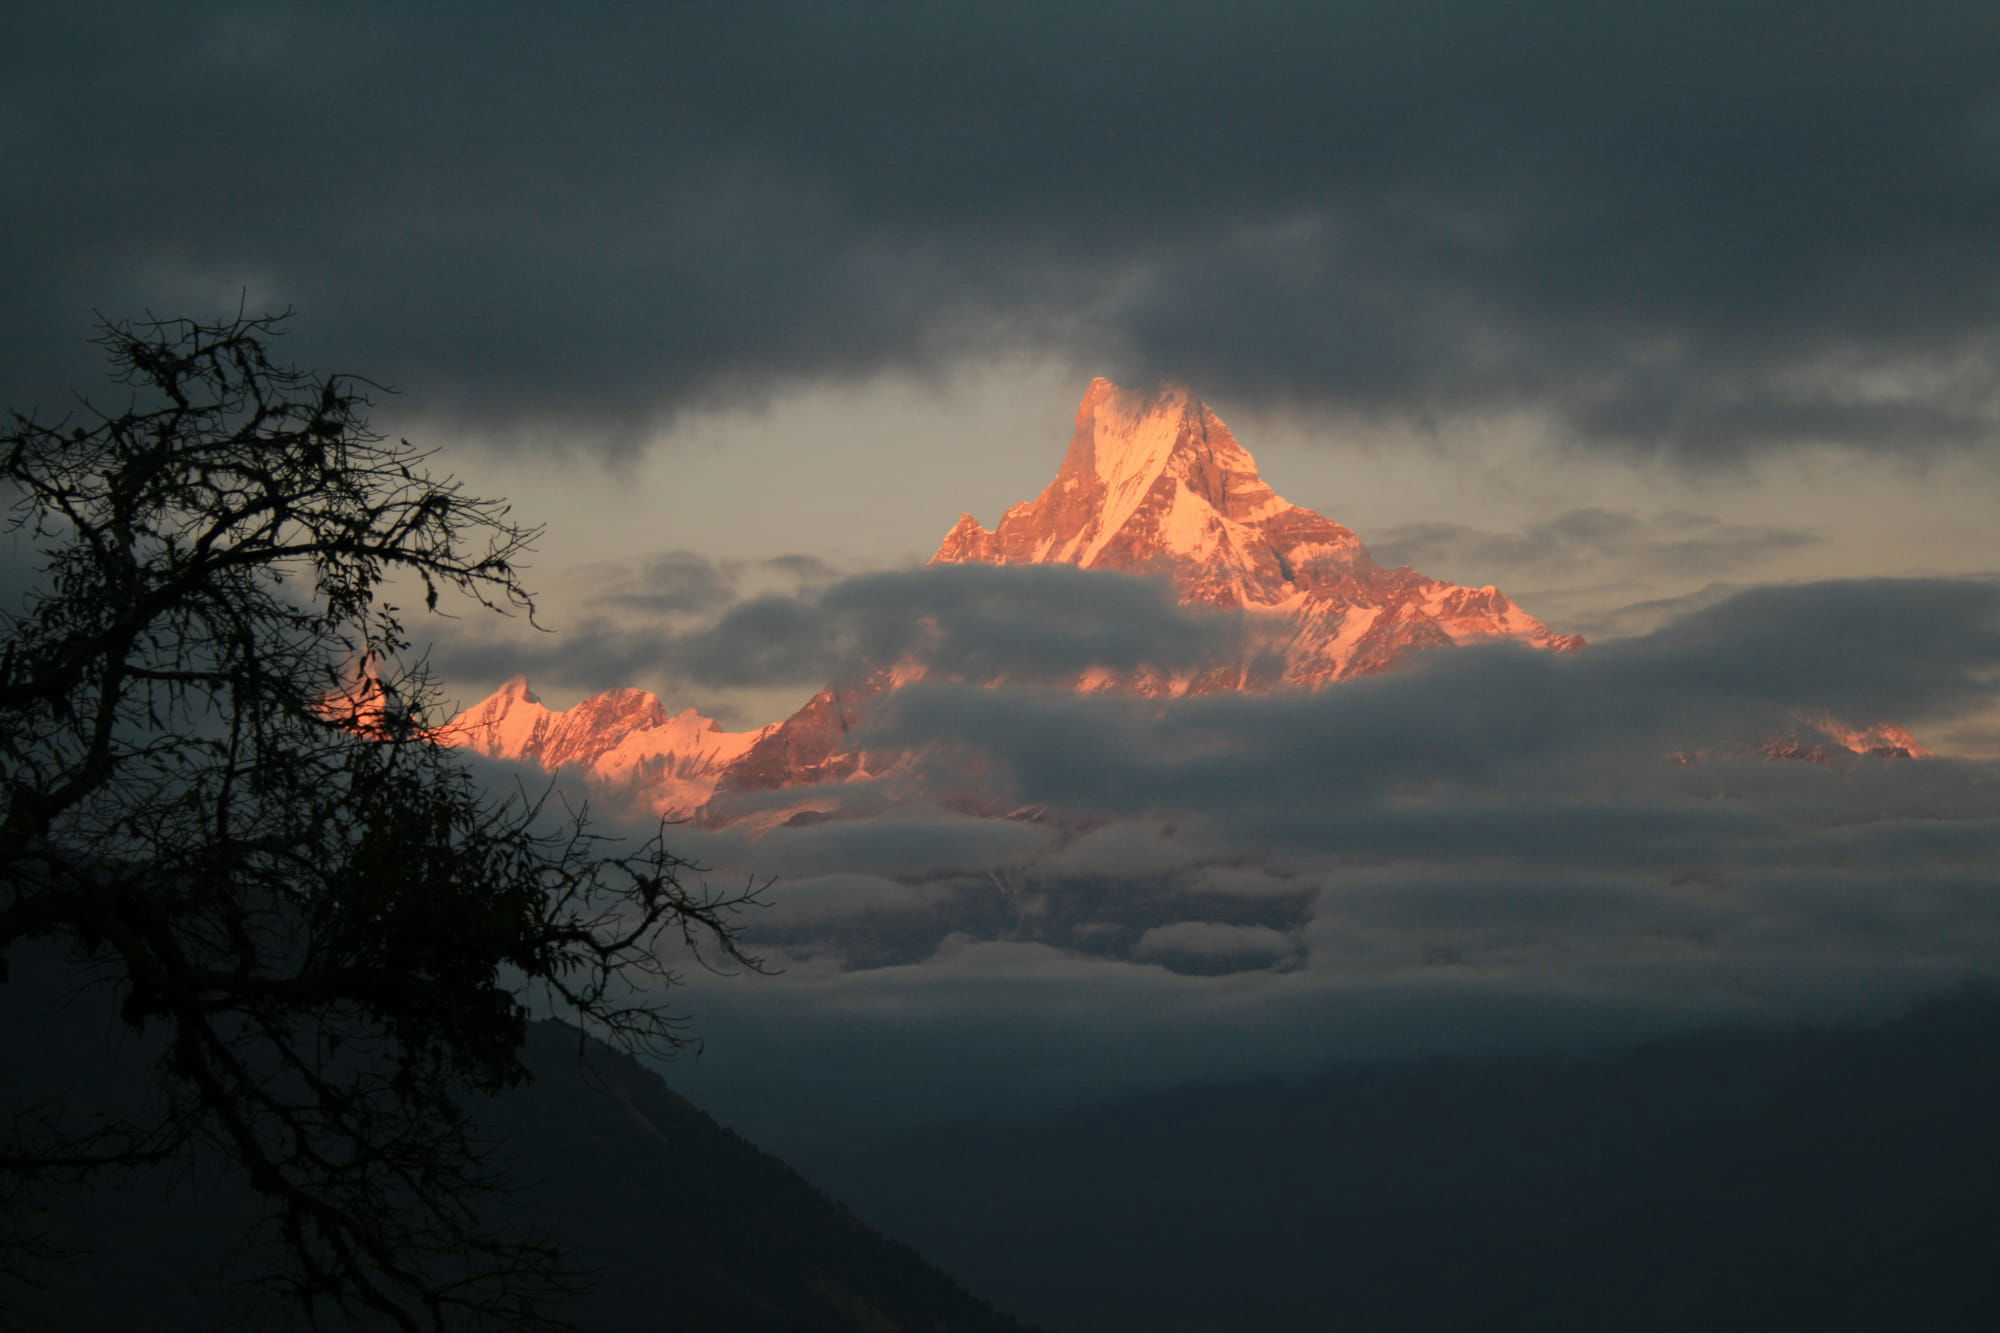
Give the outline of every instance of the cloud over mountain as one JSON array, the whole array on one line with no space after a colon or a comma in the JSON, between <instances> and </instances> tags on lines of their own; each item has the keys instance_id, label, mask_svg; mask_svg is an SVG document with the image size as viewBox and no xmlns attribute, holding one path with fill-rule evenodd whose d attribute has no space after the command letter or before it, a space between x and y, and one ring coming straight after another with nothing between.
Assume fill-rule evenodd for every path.
<instances>
[{"instance_id":1,"label":"cloud over mountain","mask_svg":"<svg viewBox=\"0 0 2000 1333\"><path fill-rule=\"evenodd\" d=\"M888 740L948 737L999 760L1017 799L1117 815L1199 811L1268 828L1282 811L1295 810L1318 827L1409 782L1480 791L1511 773L1585 790L1597 780L1592 766L1611 755L1644 765L1697 746L1750 750L1765 735L1795 729L1801 716L1829 715L1861 721L1948 719L1986 703L2000 658L2000 583L1966 580L1882 580L1758 590L1682 619L1651 635L1557 656L1499 644L1434 654L1408 670L1311 694L1252 697L1222 694L1160 704L1047 690L1000 692L944 686L915 686L895 697L884 727Z\"/></svg>"},{"instance_id":2,"label":"cloud over mountain","mask_svg":"<svg viewBox=\"0 0 2000 1333\"><path fill-rule=\"evenodd\" d=\"M888 725L957 737L1006 766L1015 796L1117 820L1080 836L1049 829L985 861L1048 943L940 942L900 966L843 971L823 953L765 996L711 993L734 1037L755 1044L782 1004L808 1004L812 1037L837 1062L889 1036L922 1053L909 1114L1077 1099L1204 1076L1306 1069L1331 1058L1440 1049L1544 1048L1717 1022L1885 1012L1906 997L2000 971L2000 897L1990 871L2000 846L1991 762L1858 757L1834 766L1779 760L1726 744L1797 724L1797 708L1868 704L1941 719L1976 702L2000 659L2000 598L1993 583L1941 580L1774 589L1683 618L1645 638L1562 657L1497 646L1436 654L1414 669L1305 695L1153 701L1052 691L912 689L898 697ZM788 862L807 865L838 823L785 831ZM755 1074L718 1071L711 1092L753 1111ZM981 858L964 842L955 873L962 921ZM1705 738L1717 748L1696 764L1674 763L1670 748ZM1838 644L1849 665L1827 671L1812 644ZM1008 1082L1005 1095L966 1090L984 1076ZM979 1051L986 1075L965 1067L959 1048ZM861 850L869 821L840 836Z\"/></svg>"},{"instance_id":3,"label":"cloud over mountain","mask_svg":"<svg viewBox=\"0 0 2000 1333\"><path fill-rule=\"evenodd\" d=\"M1846 754L1822 763L1767 758L1759 742L1821 708L1900 718L1919 731L1983 704L2000 661L2000 583L1903 579L1770 588L1679 617L1652 634L1564 655L1490 644L1434 653L1408 669L1310 693L1153 699L1024 687L913 686L893 698L882 728L986 756L1014 799L1066 812L999 818L906 805L869 817L676 830L675 847L729 875L774 873L768 917L750 923L782 976L694 983L689 999L713 1052L687 1075L690 1092L773 1140L860 1125L1065 1104L1183 1081L1304 1071L1336 1059L1449 1050L1566 1049L1710 1023L1818 1020L1891 1011L1907 999L2000 972L2000 787L1991 761ZM813 1087L812 1126L792 1115L783 1087ZM886 798L864 781L852 812Z\"/></svg>"},{"instance_id":4,"label":"cloud over mountain","mask_svg":"<svg viewBox=\"0 0 2000 1333\"><path fill-rule=\"evenodd\" d=\"M682 627L655 617L629 618L594 615L555 638L506 641L469 637L450 640L437 656L447 673L461 668L610 685L650 670L693 685L816 685L828 676L910 657L943 672L977 671L1043 678L1100 667L1122 671L1146 664L1186 669L1222 657L1241 642L1240 627L1221 613L1177 606L1169 586L1127 574L1052 566L1004 570L982 565L946 565L855 575L794 594L768 593L732 602L710 622ZM621 601L646 601L646 594L630 594ZM676 603L686 598L669 582Z\"/></svg>"}]
</instances>

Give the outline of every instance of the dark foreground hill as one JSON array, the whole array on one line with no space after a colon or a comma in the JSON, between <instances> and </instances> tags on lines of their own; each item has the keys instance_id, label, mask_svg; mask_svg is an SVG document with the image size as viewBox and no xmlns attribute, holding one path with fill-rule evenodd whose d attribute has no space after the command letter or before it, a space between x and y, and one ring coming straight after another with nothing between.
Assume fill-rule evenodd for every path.
<instances>
[{"instance_id":1,"label":"dark foreground hill","mask_svg":"<svg viewBox=\"0 0 2000 1333\"><path fill-rule=\"evenodd\" d=\"M609 1333L654 1329L757 1333L993 1333L1018 1329L907 1248L863 1224L781 1162L716 1123L646 1068L558 1023L534 1024L527 1053L535 1081L482 1105L516 1185L510 1216L523 1229L557 1237L594 1281L570 1313L583 1327ZM292 1326L249 1280L259 1269L256 1252L232 1253L257 1214L254 1198L229 1175L197 1169L154 1173L92 1190L0 1197L8 1253L0 1267L0 1327L75 1331L269 1329ZM54 1089L84 1104L128 1099L143 1078L148 1043L124 1033L96 990L52 1013L34 1001L26 967L0 992L0 1056L10 1103Z\"/></svg>"},{"instance_id":2,"label":"dark foreground hill","mask_svg":"<svg viewBox=\"0 0 2000 1333\"><path fill-rule=\"evenodd\" d=\"M575 1029L542 1022L529 1035L536 1082L494 1103L497 1123L519 1153L524 1207L558 1225L577 1255L603 1267L596 1289L579 1307L587 1325L598 1329L864 1330L868 1333L996 1333L1021 1327L978 1301L913 1251L866 1226L783 1163L715 1122L638 1062L594 1043L582 1065Z\"/></svg>"},{"instance_id":3,"label":"dark foreground hill","mask_svg":"<svg viewBox=\"0 0 2000 1333\"><path fill-rule=\"evenodd\" d=\"M832 1146L794 1159L880 1226L924 1237L929 1255L1019 1314L1081 1333L1560 1330L1737 1330L1759 1333L2000 1328L2000 997L1966 993L1884 1025L1777 1033L1716 1034L1581 1058L1461 1060L1337 1070L1309 1080L1200 1088L1022 1123L951 1125L877 1145Z\"/></svg>"}]
</instances>

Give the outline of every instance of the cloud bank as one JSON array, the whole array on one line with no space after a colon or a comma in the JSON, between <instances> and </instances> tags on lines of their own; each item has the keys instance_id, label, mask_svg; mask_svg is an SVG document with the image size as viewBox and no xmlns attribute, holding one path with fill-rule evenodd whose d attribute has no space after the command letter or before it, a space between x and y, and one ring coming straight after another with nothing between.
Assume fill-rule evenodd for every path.
<instances>
[{"instance_id":1,"label":"cloud bank","mask_svg":"<svg viewBox=\"0 0 2000 1333\"><path fill-rule=\"evenodd\" d=\"M654 675L695 687L793 686L812 690L831 678L865 673L884 663L912 662L948 676L1071 679L1088 669L1191 668L1234 652L1241 641L1240 622L1232 615L1179 606L1169 585L1160 580L1062 565L1003 567L974 564L933 566L836 578L817 561L792 591L743 592L729 570L680 551L642 563L641 571L608 570L604 586L588 596L578 622L557 635L503 639L465 633L446 639L433 656L445 675L462 680L526 675L537 681L595 690ZM646 614L663 601L679 612L716 612L707 616Z\"/></svg>"},{"instance_id":2,"label":"cloud bank","mask_svg":"<svg viewBox=\"0 0 2000 1333\"><path fill-rule=\"evenodd\" d=\"M684 6L556 21L537 6L268 12L219 3L34 8L8 18L10 47L35 53L0 92L15 205L6 210L3 349L27 402L59 407L91 308L115 314L297 306L300 358L395 379L411 416L626 450L686 409L758 402L805 383L913 373L1027 348L1127 378L1174 373L1215 396L1423 421L1529 409L1585 442L1711 460L1808 440L1894 451L1991 447L1996 419L1995 100L2000 18L1983 5L1775 3L1325 5L1262 0L1242 5L1105 3L1072 13L953 6L857 13L810 5Z\"/></svg>"},{"instance_id":3,"label":"cloud bank","mask_svg":"<svg viewBox=\"0 0 2000 1333\"><path fill-rule=\"evenodd\" d=\"M777 875L752 934L782 973L773 979L699 980L686 998L712 1054L676 1079L724 1116L779 1143L816 1125L909 1123L944 1114L1003 1114L1186 1081L1301 1071L1364 1056L1618 1043L1694 1025L1832 1019L1877 1014L2000 968L2000 769L1992 760L1833 753L1822 763L1764 757L1772 735L1805 734L1810 715L1938 727L1989 704L2000 673L2000 583L1988 580L1867 580L1759 589L1683 615L1656 632L1562 656L1498 646L1438 651L1411 669L1308 694L1146 700L1027 687L913 686L894 698L876 738L979 756L1003 787L992 809L1024 805L1010 817L904 807L889 817L678 830L677 846L725 872ZM873 786L855 794L856 813L883 802Z\"/></svg>"}]
</instances>

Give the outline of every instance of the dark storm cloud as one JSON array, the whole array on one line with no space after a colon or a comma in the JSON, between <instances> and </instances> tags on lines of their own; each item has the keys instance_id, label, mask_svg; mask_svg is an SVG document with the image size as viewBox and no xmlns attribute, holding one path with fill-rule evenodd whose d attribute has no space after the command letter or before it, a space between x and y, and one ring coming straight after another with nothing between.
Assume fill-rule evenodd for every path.
<instances>
[{"instance_id":1,"label":"dark storm cloud","mask_svg":"<svg viewBox=\"0 0 2000 1333\"><path fill-rule=\"evenodd\" d=\"M602 562L582 567L570 577L585 586L579 590L584 604L592 609L646 615L705 615L720 612L744 596L747 589L814 594L841 577L839 569L811 554L791 553L757 559L713 560L697 552L682 549L660 552L629 562Z\"/></svg>"},{"instance_id":2,"label":"dark storm cloud","mask_svg":"<svg viewBox=\"0 0 2000 1333\"><path fill-rule=\"evenodd\" d=\"M1017 822L905 811L867 820L829 822L776 829L758 843L757 864L764 873L785 876L835 872L868 871L883 875L934 877L962 871L979 871L1020 862L1040 850L1046 840L1039 829Z\"/></svg>"},{"instance_id":3,"label":"dark storm cloud","mask_svg":"<svg viewBox=\"0 0 2000 1333\"><path fill-rule=\"evenodd\" d=\"M1828 716L1852 725L1949 719L1990 702L2000 659L2000 582L1938 579L1845 581L1754 590L1680 619L1655 633L1561 656L1500 644L1435 653L1412 669L1311 695L1211 696L1184 700L1163 711L1154 702L1080 696L1064 691L996 691L917 685L893 698L883 730L888 739L966 742L1004 762L1023 800L1114 815L1210 811L1265 828L1294 816L1316 829L1337 828L1341 805L1411 788L1443 787L1457 798L1500 792L1511 810L1534 785L1598 780L1593 760L1715 747L1724 754L1796 729L1800 718ZM1569 826L1552 829L1552 845L1604 835L1631 842L1644 825L1620 829L1583 808ZM1372 828L1369 838L1393 836L1393 824ZM1452 819L1477 818L1477 812L1453 808Z\"/></svg>"},{"instance_id":4,"label":"dark storm cloud","mask_svg":"<svg viewBox=\"0 0 2000 1333\"><path fill-rule=\"evenodd\" d=\"M925 912L950 904L950 891L927 887L916 887L870 875L831 874L790 881L765 894L767 905L756 918L759 925L814 926L852 918Z\"/></svg>"},{"instance_id":5,"label":"dark storm cloud","mask_svg":"<svg viewBox=\"0 0 2000 1333\"><path fill-rule=\"evenodd\" d=\"M839 570L824 560L808 554L793 553L770 557L751 563L758 568L790 579L797 589L803 591L816 591L836 581L840 576Z\"/></svg>"},{"instance_id":6,"label":"dark storm cloud","mask_svg":"<svg viewBox=\"0 0 2000 1333\"><path fill-rule=\"evenodd\" d=\"M589 689L608 688L653 672L705 686L814 686L886 664L913 662L935 672L979 678L1071 679L1088 669L1186 669L1228 656L1240 642L1240 622L1232 615L1179 606L1165 581L1057 565L1012 566L950 565L860 575L814 587L827 571L814 562L784 568L807 583L797 594L764 594L733 602L709 623L682 629L654 618L587 613L574 625L529 641L449 638L432 655L444 675L491 678L515 675ZM735 590L728 570L679 553L668 560L664 595L681 605L726 598ZM646 609L654 594L621 581L594 603L599 607Z\"/></svg>"},{"instance_id":7,"label":"dark storm cloud","mask_svg":"<svg viewBox=\"0 0 2000 1333\"><path fill-rule=\"evenodd\" d=\"M1885 446L1970 445L1994 437L2000 198L2000 18L1988 4L1802 1L1620 5L1106 3L1054 14L1035 7L670 6L581 17L525 6L267 11L226 5L45 7L8 19L16 63L4 96L9 398L48 405L79 376L68 353L95 306L113 314L233 308L238 295L300 308L297 355L397 381L410 413L618 446L689 404L756 401L806 381L926 367L1015 345L1060 350L1086 370L1178 374L1218 398L1327 406L1425 420L1496 408L1547 409L1583 437L1716 456L1798 439Z\"/></svg>"},{"instance_id":8,"label":"dark storm cloud","mask_svg":"<svg viewBox=\"0 0 2000 1333\"><path fill-rule=\"evenodd\" d=\"M1178 605L1170 582L1063 565L996 566L964 564L864 575L831 587L821 598L822 609L852 629L858 662L886 664L911 653L935 671L981 677L997 675L1062 680L1092 668L1186 670L1230 655L1241 643L1241 621L1235 614Z\"/></svg>"},{"instance_id":9,"label":"dark storm cloud","mask_svg":"<svg viewBox=\"0 0 2000 1333\"><path fill-rule=\"evenodd\" d=\"M1147 929L1134 947L1134 956L1143 960L1170 959L1181 960L1192 959L1273 964L1297 955L1299 945L1287 935L1268 927L1200 921L1183 921Z\"/></svg>"},{"instance_id":10,"label":"dark storm cloud","mask_svg":"<svg viewBox=\"0 0 2000 1333\"><path fill-rule=\"evenodd\" d=\"M1564 1048L1719 1022L1817 1021L1888 1013L1911 998L2000 973L2000 767L1989 762L1849 756L1834 763L1766 762L1757 745L1817 712L1924 727L1989 701L2000 664L2000 581L1922 578L1765 588L1682 614L1655 633L1560 656L1503 646L1439 651L1412 669L1311 694L1154 700L1029 689L905 689L895 724L906 739L970 742L1011 769L1022 797L1049 802L1049 819L984 818L899 807L880 783L767 793L777 820L802 802L876 817L676 830L676 847L729 877L777 875L768 924L792 933L772 955L783 976L723 985L694 974L688 1001L713 1048L687 1089L745 1126L782 1136L1082 1101L1183 1081L1305 1071L1345 1057ZM945 585L853 583L873 606L924 615L944 602ZM893 961L850 963L834 943L875 931L903 942ZM1670 752L1699 746L1706 756L1677 764ZM785 1090L812 1087L810 1107Z\"/></svg>"},{"instance_id":11,"label":"dark storm cloud","mask_svg":"<svg viewBox=\"0 0 2000 1333\"><path fill-rule=\"evenodd\" d=\"M1566 626L1594 641L1652 631L1676 616L1712 607L1746 590L1746 586L1740 583L1724 581L1709 584L1692 592L1670 597L1652 598L1578 616L1574 624Z\"/></svg>"},{"instance_id":12,"label":"dark storm cloud","mask_svg":"<svg viewBox=\"0 0 2000 1333\"><path fill-rule=\"evenodd\" d=\"M590 599L592 605L645 615L705 614L719 611L736 599L738 571L691 551L680 550L660 553L640 561L637 569L628 573L621 569L606 570L614 580Z\"/></svg>"}]
</instances>

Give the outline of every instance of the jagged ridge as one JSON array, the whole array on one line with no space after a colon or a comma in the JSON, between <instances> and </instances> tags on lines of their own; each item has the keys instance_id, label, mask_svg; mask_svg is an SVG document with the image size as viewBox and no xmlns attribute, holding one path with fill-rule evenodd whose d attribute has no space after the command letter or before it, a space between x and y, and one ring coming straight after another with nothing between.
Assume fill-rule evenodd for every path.
<instances>
[{"instance_id":1,"label":"jagged ridge","mask_svg":"<svg viewBox=\"0 0 2000 1333\"><path fill-rule=\"evenodd\" d=\"M1093 672L1075 685L1158 695L1296 687L1310 688L1391 669L1416 652L1502 637L1561 652L1581 647L1582 639L1553 633L1494 587L1467 588L1375 562L1353 530L1278 496L1221 418L1181 384L1135 393L1099 377L1084 394L1062 468L1038 497L1009 508L992 531L965 514L942 541L931 563L1062 564L1168 578L1184 604L1245 612L1247 633L1242 659L1185 675L1143 670L1120 678ZM804 786L855 776L868 761L848 740L880 693L923 676L921 664L884 664L872 675L827 686L784 722L753 732L728 733L691 710L670 718L655 696L633 689L609 691L559 713L547 710L518 678L453 723L456 742L493 756L582 768L602 781L645 786L657 809L684 814L721 792Z\"/></svg>"},{"instance_id":2,"label":"jagged ridge","mask_svg":"<svg viewBox=\"0 0 2000 1333\"><path fill-rule=\"evenodd\" d=\"M1284 667L1274 677L1198 682L1193 688L1255 688L1281 683L1311 687L1392 668L1408 652L1449 644L1505 637L1560 651L1582 647L1582 638L1555 634L1494 587L1467 588L1375 562L1353 530L1277 496L1224 422L1184 386L1171 383L1150 394L1129 392L1102 378L1094 380L1078 409L1075 432L1061 470L1039 497L1010 508L991 532L964 514L933 557L934 563L1056 563L1170 577L1184 603L1249 610L1263 622L1257 648L1279 647Z\"/></svg>"},{"instance_id":3,"label":"jagged ridge","mask_svg":"<svg viewBox=\"0 0 2000 1333\"><path fill-rule=\"evenodd\" d=\"M1584 647L1581 637L1554 633L1494 586L1464 587L1375 561L1353 530L1277 495L1221 418L1181 384L1135 393L1099 377L1084 394L1061 469L1038 497L1010 507L991 531L966 513L943 539L931 563L1059 564L1168 578L1182 603L1243 612L1247 631L1241 660L1179 675L1153 670L1116 677L1096 671L1073 682L1076 687L1163 695L1287 687L1311 689L1393 669L1417 653L1499 638L1562 653ZM850 739L882 694L925 675L922 663L900 662L827 686L781 724L731 733L690 709L672 717L653 695L637 689L610 690L560 712L545 708L518 678L452 723L451 737L483 754L584 769L600 781L638 786L663 813L690 814L720 795L816 785L899 768L902 756L867 756ZM1925 753L1906 733L1883 728L1863 732L1814 719L1808 730L1849 751Z\"/></svg>"},{"instance_id":4,"label":"jagged ridge","mask_svg":"<svg viewBox=\"0 0 2000 1333\"><path fill-rule=\"evenodd\" d=\"M1242 659L1185 676L1146 670L1121 677L1092 672L1076 686L1157 695L1312 687L1392 669L1413 653L1499 637L1561 652L1583 647L1582 638L1555 634L1494 587L1467 588L1375 562L1353 530L1277 495L1224 422L1182 384L1133 393L1101 377L1093 381L1078 408L1073 436L1059 472L1037 498L1010 507L991 531L965 513L943 540L931 563L1060 564L1168 578L1182 603L1247 613ZM905 663L824 690L755 745L720 780L718 792L802 786L894 765L855 750L846 739L880 692L922 676L921 668Z\"/></svg>"},{"instance_id":5,"label":"jagged ridge","mask_svg":"<svg viewBox=\"0 0 2000 1333\"><path fill-rule=\"evenodd\" d=\"M446 730L445 740L493 758L531 761L549 770L577 766L601 783L642 788L651 806L666 815L688 815L707 802L721 774L774 727L733 733L691 708L671 715L653 693L634 688L619 688L588 697L569 709L551 710L532 692L525 677L516 676L487 699L456 717Z\"/></svg>"}]
</instances>

